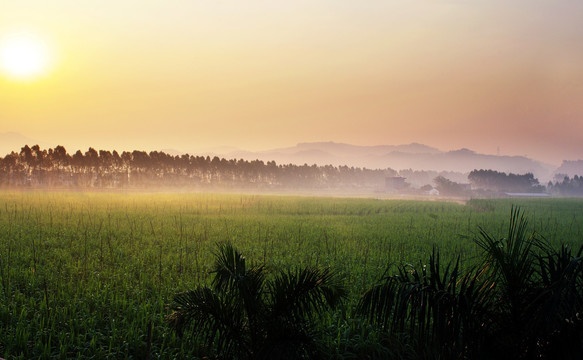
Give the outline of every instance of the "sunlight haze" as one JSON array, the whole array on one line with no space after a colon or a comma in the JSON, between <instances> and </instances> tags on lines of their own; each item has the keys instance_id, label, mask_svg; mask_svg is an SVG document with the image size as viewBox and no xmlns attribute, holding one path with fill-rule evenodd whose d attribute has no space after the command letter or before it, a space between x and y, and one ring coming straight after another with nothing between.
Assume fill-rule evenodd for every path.
<instances>
[{"instance_id":1,"label":"sunlight haze","mask_svg":"<svg viewBox=\"0 0 583 360\"><path fill-rule=\"evenodd\" d=\"M4 0L0 5L0 39L24 28L46 39L57 59L44 77L28 82L14 82L6 72L0 72L0 132L16 132L44 142L64 145L69 150L94 148L194 151L228 145L250 151L290 146L300 142L331 141L362 145L421 143L444 150L466 148L489 154L524 155L551 163L583 158L583 2L579 1L390 1L220 1L173 2L141 1Z\"/></svg>"},{"instance_id":2,"label":"sunlight haze","mask_svg":"<svg viewBox=\"0 0 583 360\"><path fill-rule=\"evenodd\" d=\"M50 59L49 51L43 40L34 34L20 33L13 33L6 36L0 40L0 67L6 78L16 80L33 80L36 78L41 77L43 73L49 71Z\"/></svg>"}]
</instances>

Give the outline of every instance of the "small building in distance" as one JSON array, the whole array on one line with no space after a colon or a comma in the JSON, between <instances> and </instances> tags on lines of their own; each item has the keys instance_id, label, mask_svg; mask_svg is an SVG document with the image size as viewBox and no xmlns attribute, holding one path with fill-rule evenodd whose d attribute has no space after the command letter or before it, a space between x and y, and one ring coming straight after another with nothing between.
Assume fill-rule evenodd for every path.
<instances>
[{"instance_id":1,"label":"small building in distance","mask_svg":"<svg viewBox=\"0 0 583 360\"><path fill-rule=\"evenodd\" d=\"M439 196L439 191L437 189L433 188L427 192L427 195L434 196Z\"/></svg>"},{"instance_id":2,"label":"small building in distance","mask_svg":"<svg viewBox=\"0 0 583 360\"><path fill-rule=\"evenodd\" d=\"M385 180L385 191L391 193L398 192L406 188L408 184L406 184L405 180L407 179L403 177L394 176L396 177L386 177Z\"/></svg>"},{"instance_id":3,"label":"small building in distance","mask_svg":"<svg viewBox=\"0 0 583 360\"><path fill-rule=\"evenodd\" d=\"M506 192L505 195L512 198L534 198L549 197L551 196L547 193L514 193Z\"/></svg>"}]
</instances>

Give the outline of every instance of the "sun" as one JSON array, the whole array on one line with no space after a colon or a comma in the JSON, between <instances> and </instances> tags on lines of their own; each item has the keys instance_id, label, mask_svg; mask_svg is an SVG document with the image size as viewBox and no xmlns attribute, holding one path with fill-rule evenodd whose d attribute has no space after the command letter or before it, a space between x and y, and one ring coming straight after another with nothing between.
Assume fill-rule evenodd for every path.
<instances>
[{"instance_id":1,"label":"sun","mask_svg":"<svg viewBox=\"0 0 583 360\"><path fill-rule=\"evenodd\" d=\"M18 80L31 80L39 77L48 71L50 63L50 54L46 42L41 38L33 34L23 32L10 34L0 39L0 70L6 77Z\"/></svg>"}]
</instances>

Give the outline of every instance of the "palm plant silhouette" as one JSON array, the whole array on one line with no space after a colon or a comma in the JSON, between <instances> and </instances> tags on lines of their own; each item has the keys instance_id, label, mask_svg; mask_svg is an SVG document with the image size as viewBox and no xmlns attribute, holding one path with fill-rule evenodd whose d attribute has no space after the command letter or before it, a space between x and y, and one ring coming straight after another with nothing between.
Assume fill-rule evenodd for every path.
<instances>
[{"instance_id":1,"label":"palm plant silhouette","mask_svg":"<svg viewBox=\"0 0 583 360\"><path fill-rule=\"evenodd\" d=\"M322 352L316 338L313 320L327 310L336 307L346 295L345 287L337 276L330 270L307 267L283 271L268 280L264 266L248 266L244 257L230 244L219 244L213 271L214 277L210 288L202 286L175 296L168 320L172 327L181 334L188 330L192 331L199 343L206 344L217 358L232 359L288 359L317 358Z\"/></svg>"},{"instance_id":2,"label":"palm plant silhouette","mask_svg":"<svg viewBox=\"0 0 583 360\"><path fill-rule=\"evenodd\" d=\"M429 266L421 265L417 267L409 265L399 267L398 274L386 277L381 284L374 286L363 295L357 306L357 312L380 326L394 336L403 338L415 348L418 356L425 359L436 358L450 358L467 357L472 358L479 351L484 330L483 321L491 304L491 283L482 280L483 272L479 271L466 274L461 273L459 257L455 262L449 262L444 268L440 264L440 254L435 248L429 259Z\"/></svg>"},{"instance_id":3,"label":"palm plant silhouette","mask_svg":"<svg viewBox=\"0 0 583 360\"><path fill-rule=\"evenodd\" d=\"M583 260L581 256L583 246L574 256L569 248L562 246L559 252L551 248L546 240L536 234L527 232L527 221L520 209L512 207L507 238L497 239L482 229L476 243L484 250L485 258L483 266L488 272L489 278L495 285L495 297L491 311L490 348L511 358L547 358L568 359L583 358Z\"/></svg>"},{"instance_id":4,"label":"palm plant silhouette","mask_svg":"<svg viewBox=\"0 0 583 360\"><path fill-rule=\"evenodd\" d=\"M357 311L394 336L404 338L414 346L419 356L423 358L495 358L528 359L532 358L583 359L583 246L575 256L566 246L559 251L553 250L546 241L535 234L527 232L527 221L520 209L512 207L507 237L498 239L481 229L476 243L483 251L484 259L483 264L461 275L459 258L443 267L439 263L439 253L435 249L429 260L429 266L402 266L396 275L389 276L364 294L357 307Z\"/></svg>"}]
</instances>

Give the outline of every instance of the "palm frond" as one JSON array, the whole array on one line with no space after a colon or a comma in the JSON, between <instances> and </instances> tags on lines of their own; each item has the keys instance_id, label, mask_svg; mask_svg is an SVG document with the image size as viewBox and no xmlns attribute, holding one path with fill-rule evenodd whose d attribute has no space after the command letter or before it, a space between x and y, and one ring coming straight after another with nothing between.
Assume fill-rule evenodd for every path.
<instances>
[{"instance_id":1,"label":"palm frond","mask_svg":"<svg viewBox=\"0 0 583 360\"><path fill-rule=\"evenodd\" d=\"M217 249L214 255L216 259L211 273L214 273L214 278L212 283L214 290L221 292L227 292L237 287L236 285L238 281L244 278L247 272L246 261L245 257L236 250L232 245L232 243L217 243Z\"/></svg>"},{"instance_id":2,"label":"palm frond","mask_svg":"<svg viewBox=\"0 0 583 360\"><path fill-rule=\"evenodd\" d=\"M240 299L248 316L252 318L264 309L262 296L265 279L264 270L264 266L255 266L248 269L245 257L240 253L229 243L222 243L217 245L216 260L212 272L215 275L212 284L213 288L220 293L235 297Z\"/></svg>"},{"instance_id":3,"label":"palm frond","mask_svg":"<svg viewBox=\"0 0 583 360\"><path fill-rule=\"evenodd\" d=\"M393 316L395 312L399 298L402 298L398 294L402 288L398 283L394 277L388 277L384 283L376 285L364 293L357 305L356 312L359 314L364 315L372 322L388 330L391 324L397 316ZM403 319L402 315L400 318Z\"/></svg>"},{"instance_id":4,"label":"palm frond","mask_svg":"<svg viewBox=\"0 0 583 360\"><path fill-rule=\"evenodd\" d=\"M523 301L536 280L532 276L535 272L535 257L538 250L545 249L545 245L535 233L527 234L527 221L519 207L512 207L507 237L497 240L484 230L480 228L480 237L474 241L485 251L485 267L490 268L495 281L500 283L499 289L511 307L525 310Z\"/></svg>"},{"instance_id":5,"label":"palm frond","mask_svg":"<svg viewBox=\"0 0 583 360\"><path fill-rule=\"evenodd\" d=\"M286 317L298 319L304 319L325 310L338 306L342 299L346 297L347 292L340 278L333 272L329 269L322 270L311 267L306 267L299 269L285 271L276 276L269 284L269 294L271 310L274 315L278 317Z\"/></svg>"},{"instance_id":6,"label":"palm frond","mask_svg":"<svg viewBox=\"0 0 583 360\"><path fill-rule=\"evenodd\" d=\"M540 304L541 309L533 316L541 323L545 325L545 331L549 331L560 327L565 323L573 320L577 313L583 310L583 269L582 246L577 254L573 255L571 249L563 245L559 251L555 251L550 249L541 254L537 255L538 265L538 271L541 281L542 288L539 294L533 301Z\"/></svg>"},{"instance_id":7,"label":"palm frond","mask_svg":"<svg viewBox=\"0 0 583 360\"><path fill-rule=\"evenodd\" d=\"M485 281L482 272L471 272L462 276L460 272L460 258L441 267L439 252L435 249L430 257L428 266L422 265L418 267L406 266L400 267L397 275L385 278L384 283L377 285L364 294L357 305L357 313L365 316L372 322L379 325L393 335L406 334L413 341L427 348L429 352L437 352L452 351L444 356L455 356L468 352L478 347L473 345L480 342L484 335L483 324L488 315L491 284Z\"/></svg>"},{"instance_id":8,"label":"palm frond","mask_svg":"<svg viewBox=\"0 0 583 360\"><path fill-rule=\"evenodd\" d=\"M245 320L237 304L231 300L219 297L211 288L201 287L194 290L176 294L171 307L172 313L166 318L171 327L181 334L188 328L192 327L195 337L199 338L208 346L215 346L219 354L231 354L236 352L245 353L247 348L247 340L244 333Z\"/></svg>"}]
</instances>

